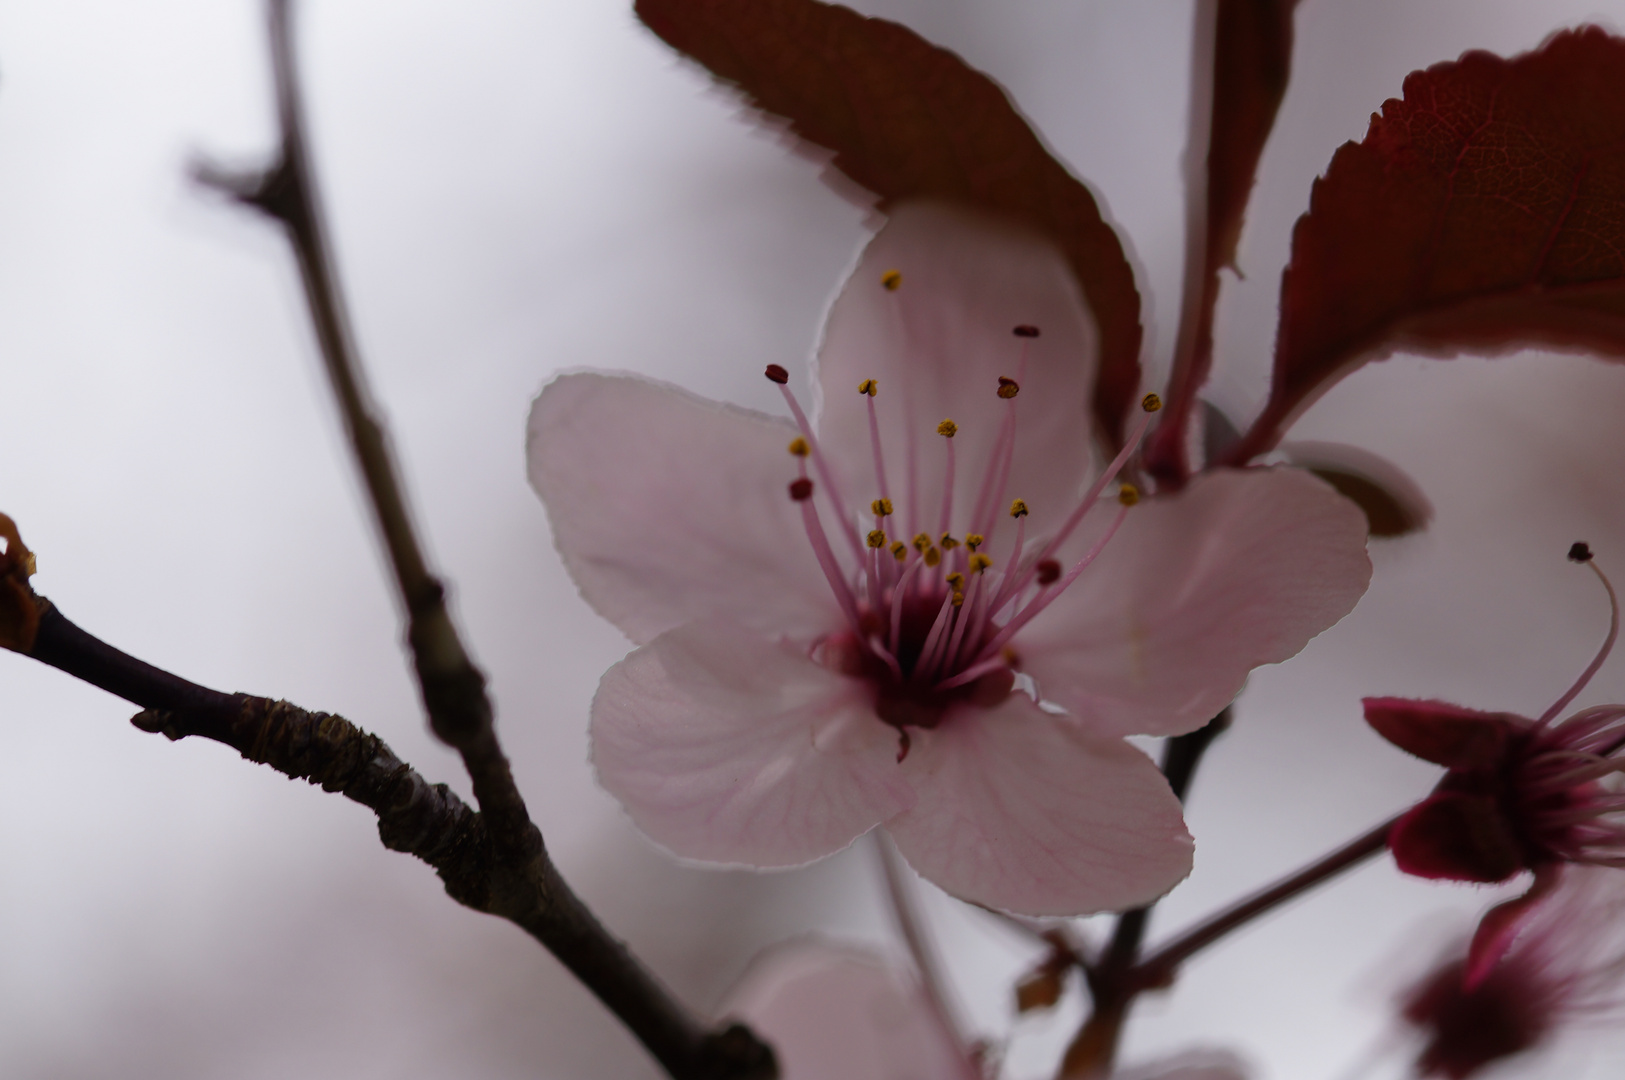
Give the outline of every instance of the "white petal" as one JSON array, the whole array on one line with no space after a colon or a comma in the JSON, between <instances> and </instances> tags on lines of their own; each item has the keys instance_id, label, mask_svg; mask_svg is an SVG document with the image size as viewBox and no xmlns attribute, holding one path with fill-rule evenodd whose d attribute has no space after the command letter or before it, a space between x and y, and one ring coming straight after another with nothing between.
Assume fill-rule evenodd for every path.
<instances>
[{"instance_id":1,"label":"white petal","mask_svg":"<svg viewBox=\"0 0 1625 1080\"><path fill-rule=\"evenodd\" d=\"M802 939L770 950L756 960L729 999L725 1013L743 1020L775 1047L782 1080L951 1080L966 1071L910 976L867 950Z\"/></svg>"},{"instance_id":2,"label":"white petal","mask_svg":"<svg viewBox=\"0 0 1625 1080\"><path fill-rule=\"evenodd\" d=\"M886 823L900 850L917 871L952 894L975 903L1032 915L1071 915L1135 907L1161 896L1190 873L1193 847L1177 801L1160 772L1144 754L1121 740L1088 735L1069 720L1043 713L1025 695L1013 694L995 709L954 709L938 729L910 732L913 744L903 768L919 795L915 807Z\"/></svg>"},{"instance_id":3,"label":"white petal","mask_svg":"<svg viewBox=\"0 0 1625 1080\"><path fill-rule=\"evenodd\" d=\"M1306 472L1288 468L1219 471L1199 477L1181 494L1148 500L1131 509L1120 532L1073 586L1013 639L1024 670L1035 678L1042 696L1067 708L1093 731L1112 734L1178 734L1203 725L1235 697L1252 667L1285 660L1351 610L1370 582L1371 565L1365 549L1366 523L1358 507Z\"/></svg>"},{"instance_id":4,"label":"white petal","mask_svg":"<svg viewBox=\"0 0 1625 1080\"><path fill-rule=\"evenodd\" d=\"M786 447L797 432L787 421L701 398L673 386L634 376L574 372L553 380L536 400L529 419L527 453L531 483L545 503L560 556L589 603L636 642L645 642L683 622L718 616L765 632L809 639L843 625L840 610L819 567L787 485L798 475Z\"/></svg>"},{"instance_id":5,"label":"white petal","mask_svg":"<svg viewBox=\"0 0 1625 1080\"><path fill-rule=\"evenodd\" d=\"M723 622L691 623L665 634L634 652L606 673L591 708L592 758L603 786L621 802L642 832L682 857L759 867L785 867L809 862L840 850L881 821L913 805L914 794L896 763L898 733L875 717L868 699L868 684L824 670L792 646L765 641L750 632Z\"/></svg>"},{"instance_id":6,"label":"white petal","mask_svg":"<svg viewBox=\"0 0 1625 1080\"><path fill-rule=\"evenodd\" d=\"M892 499L909 533L936 531L944 486L945 440L935 432L941 419L957 422L954 533L966 532L1001 423L1012 406L1018 410L1014 465L997 514L1001 520L1013 496L1027 500L1035 530L1064 518L1090 469L1089 401L1097 354L1097 335L1074 279L1060 254L1048 243L1010 226L939 204L900 206L870 243L830 310L818 356L817 377L822 396L816 423L825 448L842 466L851 498L864 506L877 495L865 399L856 391L862 379L878 380L876 403ZM996 396L1000 375L1020 380L1020 394L1009 402ZM1023 323L1041 328L1039 339L1016 338L1011 331ZM902 273L900 288L887 291L881 277L892 269ZM1024 341L1029 357L1020 371ZM911 510L907 492L918 492Z\"/></svg>"}]
</instances>

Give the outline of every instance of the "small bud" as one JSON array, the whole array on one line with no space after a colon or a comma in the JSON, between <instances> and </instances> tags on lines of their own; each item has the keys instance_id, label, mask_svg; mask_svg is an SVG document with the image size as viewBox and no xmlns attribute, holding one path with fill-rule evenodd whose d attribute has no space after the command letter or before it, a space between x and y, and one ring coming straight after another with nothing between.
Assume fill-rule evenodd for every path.
<instances>
[{"instance_id":1,"label":"small bud","mask_svg":"<svg viewBox=\"0 0 1625 1080\"><path fill-rule=\"evenodd\" d=\"M1142 399L1141 404L1142 410L1148 413L1153 413L1161 409L1162 403L1160 396L1155 393L1148 393Z\"/></svg>"},{"instance_id":2,"label":"small bud","mask_svg":"<svg viewBox=\"0 0 1625 1080\"><path fill-rule=\"evenodd\" d=\"M1028 324L1022 324L1014 327L1012 333L1018 337L1032 339L1040 336L1040 331L1038 327Z\"/></svg>"},{"instance_id":3,"label":"small bud","mask_svg":"<svg viewBox=\"0 0 1625 1080\"><path fill-rule=\"evenodd\" d=\"M869 532L867 536L867 543L870 548L878 549L884 547L887 542L886 533L882 530L876 529Z\"/></svg>"},{"instance_id":4,"label":"small bud","mask_svg":"<svg viewBox=\"0 0 1625 1080\"><path fill-rule=\"evenodd\" d=\"M1120 487L1117 500L1125 507L1136 505L1140 499L1140 493L1137 487L1130 483L1123 483Z\"/></svg>"},{"instance_id":5,"label":"small bud","mask_svg":"<svg viewBox=\"0 0 1625 1080\"><path fill-rule=\"evenodd\" d=\"M813 480L803 477L792 481L789 485L789 493L792 500L799 502L810 498L813 493Z\"/></svg>"},{"instance_id":6,"label":"small bud","mask_svg":"<svg viewBox=\"0 0 1625 1080\"><path fill-rule=\"evenodd\" d=\"M1022 499L1018 498L1013 500L1009 512L1011 517L1019 519L1029 514L1029 510L1027 505Z\"/></svg>"},{"instance_id":7,"label":"small bud","mask_svg":"<svg viewBox=\"0 0 1625 1080\"><path fill-rule=\"evenodd\" d=\"M893 512L893 505L889 499L882 498L873 501L871 507L872 513L878 517L890 516Z\"/></svg>"},{"instance_id":8,"label":"small bud","mask_svg":"<svg viewBox=\"0 0 1625 1080\"><path fill-rule=\"evenodd\" d=\"M810 454L810 446L805 438L798 436L790 442L788 449L789 453L794 456L802 459Z\"/></svg>"},{"instance_id":9,"label":"small bud","mask_svg":"<svg viewBox=\"0 0 1625 1080\"><path fill-rule=\"evenodd\" d=\"M1054 559L1043 559L1036 565L1036 579L1039 585L1047 586L1058 580L1061 575L1061 568L1059 562Z\"/></svg>"},{"instance_id":10,"label":"small bud","mask_svg":"<svg viewBox=\"0 0 1625 1080\"><path fill-rule=\"evenodd\" d=\"M861 381L858 388L858 392L862 395L872 397L876 396L878 387L876 380L869 378Z\"/></svg>"},{"instance_id":11,"label":"small bud","mask_svg":"<svg viewBox=\"0 0 1625 1080\"><path fill-rule=\"evenodd\" d=\"M787 384L789 377L789 373L783 366L776 364L770 364L766 366L764 373L768 380L777 384L782 385Z\"/></svg>"},{"instance_id":12,"label":"small bud","mask_svg":"<svg viewBox=\"0 0 1625 1080\"><path fill-rule=\"evenodd\" d=\"M1014 380L1004 376L999 376L997 394L1002 399L1013 399L1019 392L1020 388L1018 383Z\"/></svg>"},{"instance_id":13,"label":"small bud","mask_svg":"<svg viewBox=\"0 0 1625 1080\"><path fill-rule=\"evenodd\" d=\"M881 282L884 288L889 291L895 291L900 287L902 280L902 275L898 270L892 269L883 273L881 277Z\"/></svg>"},{"instance_id":14,"label":"small bud","mask_svg":"<svg viewBox=\"0 0 1625 1080\"><path fill-rule=\"evenodd\" d=\"M937 425L937 433L947 438L952 438L956 435L958 428L956 423L950 418L946 418Z\"/></svg>"},{"instance_id":15,"label":"small bud","mask_svg":"<svg viewBox=\"0 0 1625 1080\"><path fill-rule=\"evenodd\" d=\"M1570 548L1567 556L1569 560L1578 563L1590 562L1594 555L1586 542L1576 542Z\"/></svg>"}]
</instances>

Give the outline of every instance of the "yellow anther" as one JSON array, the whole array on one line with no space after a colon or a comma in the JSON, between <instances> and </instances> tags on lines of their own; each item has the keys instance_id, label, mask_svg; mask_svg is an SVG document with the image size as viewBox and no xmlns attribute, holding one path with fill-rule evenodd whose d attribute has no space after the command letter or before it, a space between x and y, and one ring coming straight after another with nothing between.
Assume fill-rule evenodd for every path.
<instances>
[{"instance_id":1,"label":"yellow anther","mask_svg":"<svg viewBox=\"0 0 1625 1080\"><path fill-rule=\"evenodd\" d=\"M876 380L869 378L861 381L858 388L859 393L866 396L872 397L876 396L878 388Z\"/></svg>"},{"instance_id":2,"label":"yellow anther","mask_svg":"<svg viewBox=\"0 0 1625 1080\"><path fill-rule=\"evenodd\" d=\"M886 546L887 540L886 533L878 528L869 532L867 536L867 543L870 548L878 549Z\"/></svg>"},{"instance_id":3,"label":"yellow anther","mask_svg":"<svg viewBox=\"0 0 1625 1080\"><path fill-rule=\"evenodd\" d=\"M923 553L927 548L931 546L931 539L928 534L922 532L914 537L912 542L914 547L919 551Z\"/></svg>"},{"instance_id":4,"label":"yellow anther","mask_svg":"<svg viewBox=\"0 0 1625 1080\"><path fill-rule=\"evenodd\" d=\"M810 451L810 446L805 438L798 436L790 442L788 449L790 454L796 457L805 457L809 455Z\"/></svg>"},{"instance_id":5,"label":"yellow anther","mask_svg":"<svg viewBox=\"0 0 1625 1080\"><path fill-rule=\"evenodd\" d=\"M934 568L940 563L941 557L940 551L934 546L927 546L924 550L922 556L926 566Z\"/></svg>"},{"instance_id":6,"label":"yellow anther","mask_svg":"<svg viewBox=\"0 0 1625 1080\"><path fill-rule=\"evenodd\" d=\"M956 423L950 418L946 418L937 425L937 433L947 438L952 438L956 435L958 428Z\"/></svg>"},{"instance_id":7,"label":"yellow anther","mask_svg":"<svg viewBox=\"0 0 1625 1080\"><path fill-rule=\"evenodd\" d=\"M1140 493L1137 487L1130 483L1125 483L1120 486L1117 500L1125 507L1135 505L1140 499Z\"/></svg>"},{"instance_id":8,"label":"yellow anther","mask_svg":"<svg viewBox=\"0 0 1625 1080\"><path fill-rule=\"evenodd\" d=\"M969 551L974 552L985 542L985 538L980 534L968 534L965 539L965 543Z\"/></svg>"},{"instance_id":9,"label":"yellow anther","mask_svg":"<svg viewBox=\"0 0 1625 1080\"><path fill-rule=\"evenodd\" d=\"M892 269L883 273L881 277L881 282L884 288L890 291L896 291L899 287L902 281L902 276L899 270Z\"/></svg>"},{"instance_id":10,"label":"yellow anther","mask_svg":"<svg viewBox=\"0 0 1625 1080\"><path fill-rule=\"evenodd\" d=\"M969 570L973 573L981 573L993 565L990 557L981 553L976 553L969 557L967 565Z\"/></svg>"},{"instance_id":11,"label":"yellow anther","mask_svg":"<svg viewBox=\"0 0 1625 1080\"><path fill-rule=\"evenodd\" d=\"M1148 393L1142 398L1141 405L1143 411L1150 413L1158 411L1162 406L1162 401L1159 395L1155 393Z\"/></svg>"},{"instance_id":12,"label":"yellow anther","mask_svg":"<svg viewBox=\"0 0 1625 1080\"><path fill-rule=\"evenodd\" d=\"M959 546L959 542L956 538L952 537L950 533L944 532L941 537L939 542L943 550L947 551L951 551Z\"/></svg>"},{"instance_id":13,"label":"yellow anther","mask_svg":"<svg viewBox=\"0 0 1625 1080\"><path fill-rule=\"evenodd\" d=\"M964 574L957 572L947 574L945 580L956 592L962 590L964 582Z\"/></svg>"},{"instance_id":14,"label":"yellow anther","mask_svg":"<svg viewBox=\"0 0 1625 1080\"><path fill-rule=\"evenodd\" d=\"M957 609L963 605L965 597L963 592L956 590L952 596L952 606Z\"/></svg>"},{"instance_id":15,"label":"yellow anther","mask_svg":"<svg viewBox=\"0 0 1625 1080\"><path fill-rule=\"evenodd\" d=\"M890 550L896 560L900 562L905 561L909 547L901 541L896 541L891 546Z\"/></svg>"},{"instance_id":16,"label":"yellow anther","mask_svg":"<svg viewBox=\"0 0 1625 1080\"><path fill-rule=\"evenodd\" d=\"M1019 393L1020 387L1016 381L1007 377L999 376L997 394L999 398L1008 400L1014 398Z\"/></svg>"},{"instance_id":17,"label":"yellow anther","mask_svg":"<svg viewBox=\"0 0 1625 1080\"><path fill-rule=\"evenodd\" d=\"M1013 500L1009 512L1012 517L1017 519L1029 515L1029 510L1027 505L1022 499L1018 498Z\"/></svg>"},{"instance_id":18,"label":"yellow anther","mask_svg":"<svg viewBox=\"0 0 1625 1080\"><path fill-rule=\"evenodd\" d=\"M893 505L889 499L882 498L873 501L871 505L871 509L874 514L879 517L890 516L893 511Z\"/></svg>"}]
</instances>

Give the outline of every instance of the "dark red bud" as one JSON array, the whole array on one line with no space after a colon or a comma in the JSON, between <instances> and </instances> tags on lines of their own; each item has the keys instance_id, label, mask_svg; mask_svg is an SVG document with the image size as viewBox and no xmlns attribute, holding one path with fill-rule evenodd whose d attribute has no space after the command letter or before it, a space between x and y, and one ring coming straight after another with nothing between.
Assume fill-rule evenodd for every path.
<instances>
[{"instance_id":1,"label":"dark red bud","mask_svg":"<svg viewBox=\"0 0 1625 1080\"><path fill-rule=\"evenodd\" d=\"M783 366L776 364L768 364L765 369L765 375L767 379L774 383L782 385L787 383L789 378L789 373Z\"/></svg>"},{"instance_id":2,"label":"dark red bud","mask_svg":"<svg viewBox=\"0 0 1625 1080\"><path fill-rule=\"evenodd\" d=\"M789 483L789 493L792 501L803 501L811 497L814 487L812 479L801 477Z\"/></svg>"}]
</instances>

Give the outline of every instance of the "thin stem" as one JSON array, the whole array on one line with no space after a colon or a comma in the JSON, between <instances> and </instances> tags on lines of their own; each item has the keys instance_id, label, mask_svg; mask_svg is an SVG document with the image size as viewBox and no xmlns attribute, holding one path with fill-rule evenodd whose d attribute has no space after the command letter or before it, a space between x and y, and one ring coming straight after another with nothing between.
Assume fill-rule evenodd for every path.
<instances>
[{"instance_id":1,"label":"thin stem","mask_svg":"<svg viewBox=\"0 0 1625 1080\"><path fill-rule=\"evenodd\" d=\"M451 618L441 581L431 572L412 521L385 425L369 396L331 254L311 167L292 41L291 0L268 0L269 37L281 142L277 164L260 176L234 179L202 170L199 177L282 223L295 254L320 350L407 617L407 636L424 705L434 735L460 752L478 802L491 861L489 909L527 929L599 995L675 1078L725 1075L744 1062L747 1073L772 1075L772 1053L745 1030L710 1034L605 930L562 880L548 857L542 835L531 820L497 736L484 678L475 666Z\"/></svg>"},{"instance_id":2,"label":"thin stem","mask_svg":"<svg viewBox=\"0 0 1625 1080\"><path fill-rule=\"evenodd\" d=\"M901 860L888 837L877 829L874 839L892 913L919 975L922 989L929 1009L942 1032L955 1048L957 1058L963 1067L964 1080L974 1080L980 1075L970 1056L962 1025L951 1002L945 979L910 891Z\"/></svg>"},{"instance_id":3,"label":"thin stem","mask_svg":"<svg viewBox=\"0 0 1625 1080\"><path fill-rule=\"evenodd\" d=\"M1401 815L1396 815L1310 865L1207 919L1156 950L1138 966L1138 981L1147 986L1165 985L1186 959L1238 928L1316 886L1358 865L1384 849L1390 832Z\"/></svg>"}]
</instances>

